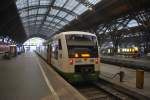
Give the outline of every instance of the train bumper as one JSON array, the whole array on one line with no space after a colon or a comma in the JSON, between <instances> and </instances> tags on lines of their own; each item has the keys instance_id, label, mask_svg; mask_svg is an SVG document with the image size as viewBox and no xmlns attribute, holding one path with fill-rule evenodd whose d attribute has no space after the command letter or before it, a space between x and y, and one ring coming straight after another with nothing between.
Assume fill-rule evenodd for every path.
<instances>
[{"instance_id":1,"label":"train bumper","mask_svg":"<svg viewBox=\"0 0 150 100\"><path fill-rule=\"evenodd\" d=\"M96 72L94 73L87 73L83 74L73 73L67 73L66 75L66 73L63 75L67 80L68 81L71 83L75 83L89 81L94 81L98 79L99 73L100 72Z\"/></svg>"}]
</instances>

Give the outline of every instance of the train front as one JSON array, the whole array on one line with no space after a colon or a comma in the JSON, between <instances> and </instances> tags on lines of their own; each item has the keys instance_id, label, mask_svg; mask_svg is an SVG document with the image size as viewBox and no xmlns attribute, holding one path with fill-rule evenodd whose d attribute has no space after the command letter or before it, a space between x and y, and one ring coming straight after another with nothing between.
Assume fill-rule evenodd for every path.
<instances>
[{"instance_id":1,"label":"train front","mask_svg":"<svg viewBox=\"0 0 150 100\"><path fill-rule=\"evenodd\" d=\"M98 79L98 77L100 69L100 60L98 52L98 44L96 36L92 34L87 34L89 35L83 34L70 34L65 36L66 38L66 40L68 52L69 68L72 68L73 74L71 78L72 81L83 81L87 80L89 81Z\"/></svg>"}]
</instances>

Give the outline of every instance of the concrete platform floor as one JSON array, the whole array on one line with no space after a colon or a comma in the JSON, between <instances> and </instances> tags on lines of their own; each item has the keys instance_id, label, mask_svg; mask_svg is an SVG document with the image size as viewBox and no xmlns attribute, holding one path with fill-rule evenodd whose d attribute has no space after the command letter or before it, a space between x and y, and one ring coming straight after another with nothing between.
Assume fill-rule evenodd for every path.
<instances>
[{"instance_id":1,"label":"concrete platform floor","mask_svg":"<svg viewBox=\"0 0 150 100\"><path fill-rule=\"evenodd\" d=\"M150 98L150 72L145 72L144 75L144 88L142 89L137 89L136 86L136 70L123 67L121 67L114 65L106 64L102 63L101 66L101 78L104 78L111 81L115 82L115 83L124 87L128 89L130 89L136 92L146 96ZM123 82L120 82L119 77L120 76L117 76L113 78L114 75L120 71L124 71L125 72L125 76Z\"/></svg>"},{"instance_id":2,"label":"concrete platform floor","mask_svg":"<svg viewBox=\"0 0 150 100\"><path fill-rule=\"evenodd\" d=\"M36 62L34 58L35 54L34 56L32 53L26 53L13 58L10 60L0 60L0 100L46 100L45 97L46 99L49 95L49 91L50 92L46 84L39 67L38 67Z\"/></svg>"}]
</instances>

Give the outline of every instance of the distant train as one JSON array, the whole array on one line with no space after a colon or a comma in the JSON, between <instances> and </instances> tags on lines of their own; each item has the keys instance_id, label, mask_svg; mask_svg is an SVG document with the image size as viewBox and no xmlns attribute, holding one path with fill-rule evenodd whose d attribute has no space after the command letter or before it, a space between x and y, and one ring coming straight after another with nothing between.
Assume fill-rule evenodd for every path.
<instances>
[{"instance_id":1,"label":"distant train","mask_svg":"<svg viewBox=\"0 0 150 100\"><path fill-rule=\"evenodd\" d=\"M23 53L23 47L22 46L18 47L15 45L8 44L2 43L0 43L0 54L3 54L11 56L16 56L16 55L21 53L22 51Z\"/></svg>"},{"instance_id":2,"label":"distant train","mask_svg":"<svg viewBox=\"0 0 150 100\"><path fill-rule=\"evenodd\" d=\"M132 47L128 48L118 48L116 54L117 55L121 55L125 57L138 57L139 55L139 48L137 47ZM113 55L114 53L114 48L108 48L101 51L101 53L105 55Z\"/></svg>"},{"instance_id":3,"label":"distant train","mask_svg":"<svg viewBox=\"0 0 150 100\"><path fill-rule=\"evenodd\" d=\"M98 51L98 43L96 35L90 33L77 31L71 31L67 32L63 32L59 34L55 35L47 41L44 45L37 48L37 53L41 55L45 60L55 68L57 72L58 72L70 82L80 82L88 79L89 80L96 80L98 77L100 70L100 57Z\"/></svg>"},{"instance_id":4,"label":"distant train","mask_svg":"<svg viewBox=\"0 0 150 100\"><path fill-rule=\"evenodd\" d=\"M1 42L0 47L0 53L2 53L9 52L10 48L9 45L3 44Z\"/></svg>"}]
</instances>

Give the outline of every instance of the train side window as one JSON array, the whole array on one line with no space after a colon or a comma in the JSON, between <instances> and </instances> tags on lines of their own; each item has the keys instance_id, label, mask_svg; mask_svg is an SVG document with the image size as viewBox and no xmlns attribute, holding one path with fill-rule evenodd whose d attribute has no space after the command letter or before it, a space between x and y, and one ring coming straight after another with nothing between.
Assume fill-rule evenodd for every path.
<instances>
[{"instance_id":1,"label":"train side window","mask_svg":"<svg viewBox=\"0 0 150 100\"><path fill-rule=\"evenodd\" d=\"M60 40L59 38L59 50L62 50L61 38Z\"/></svg>"},{"instance_id":2,"label":"train side window","mask_svg":"<svg viewBox=\"0 0 150 100\"><path fill-rule=\"evenodd\" d=\"M52 57L56 59L58 59L58 52L59 46L58 48L59 44L58 46L58 41L53 41L51 47L52 45Z\"/></svg>"}]
</instances>

